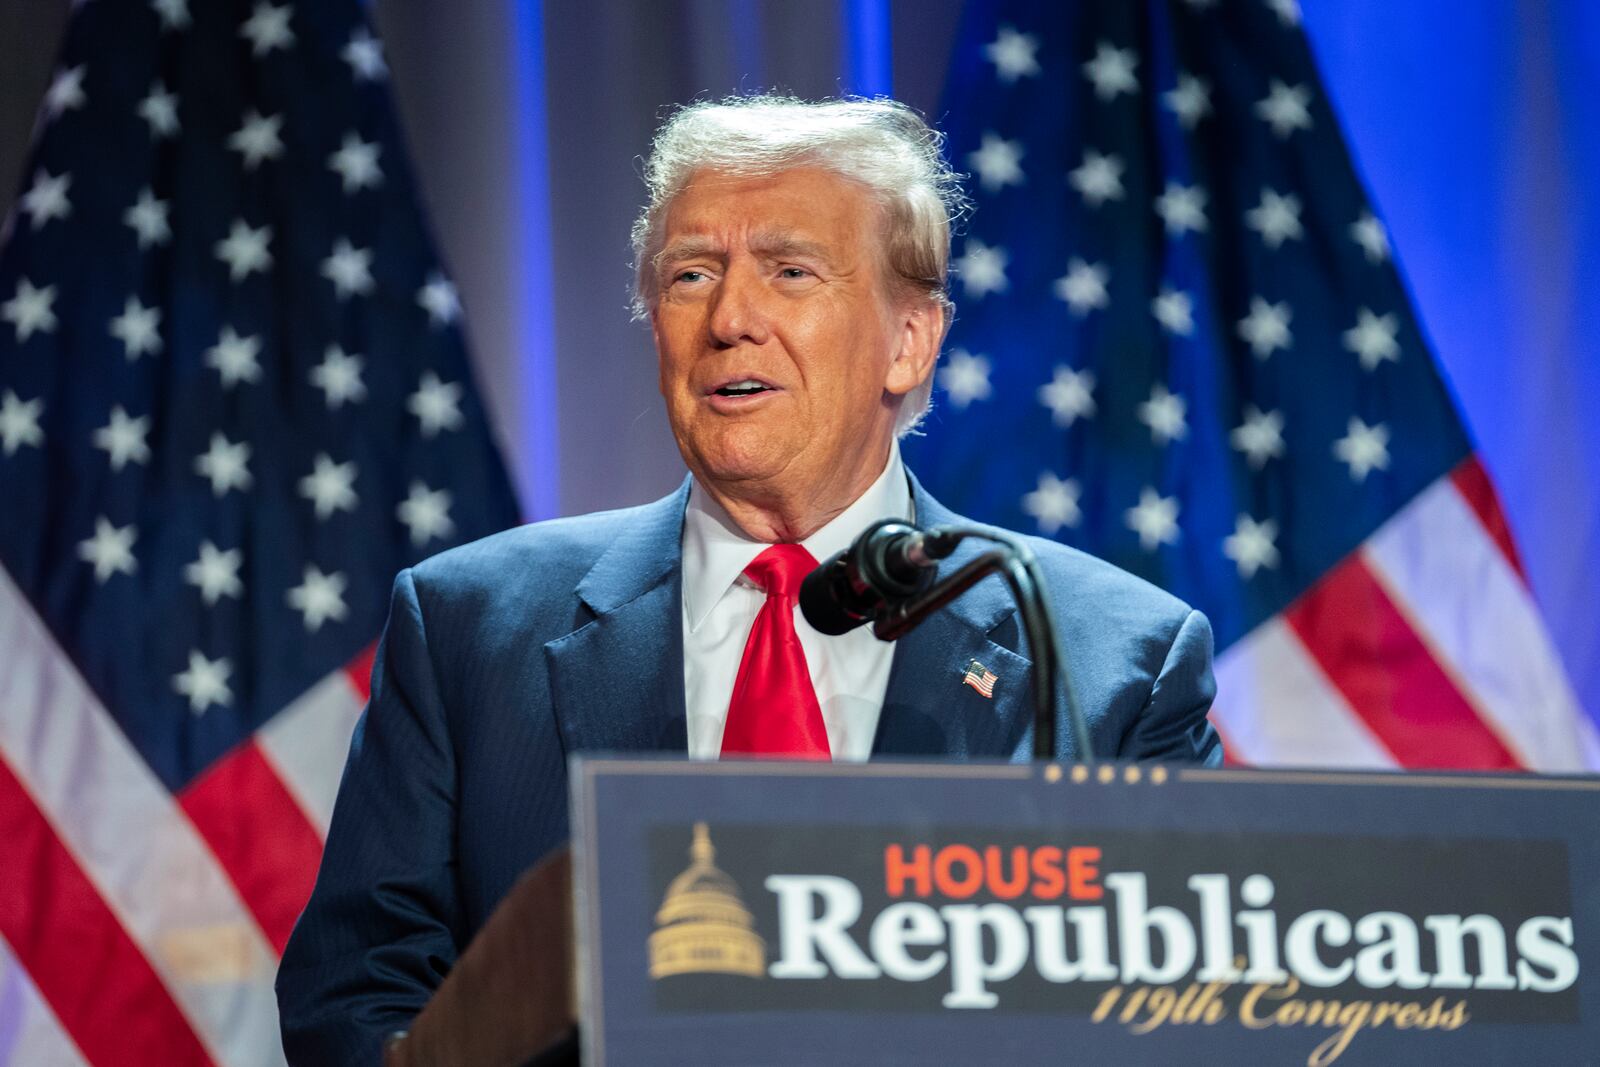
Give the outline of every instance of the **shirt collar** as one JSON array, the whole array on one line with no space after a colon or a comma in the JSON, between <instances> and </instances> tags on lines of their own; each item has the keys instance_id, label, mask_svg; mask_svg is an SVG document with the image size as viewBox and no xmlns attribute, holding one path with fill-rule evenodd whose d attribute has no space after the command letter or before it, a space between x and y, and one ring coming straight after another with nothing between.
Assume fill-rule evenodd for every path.
<instances>
[{"instance_id":1,"label":"shirt collar","mask_svg":"<svg viewBox=\"0 0 1600 1067\"><path fill-rule=\"evenodd\" d=\"M725 595L747 567L768 545L745 534L699 484L693 479L683 527L683 602L689 631L696 631L719 600ZM893 445L884 471L850 506L800 543L820 562L846 548L869 523L884 518L912 519L912 502L909 485L896 441Z\"/></svg>"}]
</instances>

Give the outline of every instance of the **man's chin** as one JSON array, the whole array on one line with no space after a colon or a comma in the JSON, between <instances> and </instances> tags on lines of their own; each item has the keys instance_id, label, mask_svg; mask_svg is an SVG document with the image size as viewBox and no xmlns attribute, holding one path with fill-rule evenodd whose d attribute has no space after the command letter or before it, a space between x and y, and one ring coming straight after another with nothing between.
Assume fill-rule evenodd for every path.
<instances>
[{"instance_id":1,"label":"man's chin","mask_svg":"<svg viewBox=\"0 0 1600 1067\"><path fill-rule=\"evenodd\" d=\"M699 479L713 488L725 488L732 492L762 488L781 481L785 472L792 467L793 453L775 447L769 434L723 433L714 441L685 450L689 465Z\"/></svg>"},{"instance_id":2,"label":"man's chin","mask_svg":"<svg viewBox=\"0 0 1600 1067\"><path fill-rule=\"evenodd\" d=\"M793 451L794 428L790 420L776 417L771 409L733 416L721 415L703 409L674 426L674 435L690 467L706 477L733 478L759 477L777 467L781 467Z\"/></svg>"},{"instance_id":3,"label":"man's chin","mask_svg":"<svg viewBox=\"0 0 1600 1067\"><path fill-rule=\"evenodd\" d=\"M732 489L736 487L754 488L778 482L785 465L767 460L732 458L720 458L713 461L700 463L696 473L700 480L714 487Z\"/></svg>"}]
</instances>

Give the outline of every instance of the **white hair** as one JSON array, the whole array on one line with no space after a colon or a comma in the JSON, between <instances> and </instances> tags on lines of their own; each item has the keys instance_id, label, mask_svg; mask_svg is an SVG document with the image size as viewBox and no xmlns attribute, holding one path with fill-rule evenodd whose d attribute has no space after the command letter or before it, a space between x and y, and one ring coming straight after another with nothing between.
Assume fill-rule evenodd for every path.
<instances>
[{"instance_id":1,"label":"white hair","mask_svg":"<svg viewBox=\"0 0 1600 1067\"><path fill-rule=\"evenodd\" d=\"M886 98L841 98L814 102L762 93L700 102L680 108L658 130L643 172L650 198L631 228L635 270L634 317L647 318L659 295L656 263L664 238L665 217L672 201L702 168L743 176L767 176L800 166L816 166L862 185L884 211L884 257L892 293L898 299L930 301L939 308L947 332L954 310L947 286L952 224L967 211L959 177L940 153L944 137L910 107ZM930 406L932 373L902 403L895 430L903 436L914 428Z\"/></svg>"}]
</instances>

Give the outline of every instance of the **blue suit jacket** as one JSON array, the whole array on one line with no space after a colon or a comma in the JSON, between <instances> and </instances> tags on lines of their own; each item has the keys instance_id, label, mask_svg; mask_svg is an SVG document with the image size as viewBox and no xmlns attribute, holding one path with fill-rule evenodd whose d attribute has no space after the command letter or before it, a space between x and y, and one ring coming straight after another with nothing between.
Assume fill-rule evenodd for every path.
<instances>
[{"instance_id":1,"label":"blue suit jacket","mask_svg":"<svg viewBox=\"0 0 1600 1067\"><path fill-rule=\"evenodd\" d=\"M382 1036L409 1024L520 873L568 837L566 757L578 751L682 751L687 748L681 624L680 540L688 482L677 493L652 505L525 526L441 554L399 575L374 669L371 701L354 737L314 893L286 948L277 982L285 1049L292 1065L377 1063ZM1058 615L1067 667L1100 757L1217 762L1221 749L1205 718L1213 694L1210 627L1200 613L1113 566L1053 542L1033 539ZM1008 591L989 578L898 642L874 748L875 755L1030 759L1032 726L1028 654ZM922 524L971 523L942 507L912 479L916 515ZM974 657L1000 676L991 700L960 683L962 668ZM1064 722L1056 731L1060 756L1073 756L1073 734ZM953 569L982 549L965 546L943 565Z\"/></svg>"}]
</instances>

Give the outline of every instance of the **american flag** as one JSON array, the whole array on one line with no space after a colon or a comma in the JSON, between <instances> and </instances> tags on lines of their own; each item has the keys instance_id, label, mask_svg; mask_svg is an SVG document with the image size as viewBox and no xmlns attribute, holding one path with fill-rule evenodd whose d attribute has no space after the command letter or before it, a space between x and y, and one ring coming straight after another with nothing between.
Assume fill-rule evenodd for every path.
<instances>
[{"instance_id":1,"label":"american flag","mask_svg":"<svg viewBox=\"0 0 1600 1067\"><path fill-rule=\"evenodd\" d=\"M967 664L963 673L963 684L972 688L987 698L992 698L995 684L998 680L998 676L978 661L974 659Z\"/></svg>"},{"instance_id":2,"label":"american flag","mask_svg":"<svg viewBox=\"0 0 1600 1067\"><path fill-rule=\"evenodd\" d=\"M1217 632L1219 691L1212 716L1231 758L1246 763L1569 770L1600 767L1595 724L1577 704L1533 602L1494 492L1412 314L1377 208L1362 191L1317 75L1294 0L1163 0L1060 4L1007 1L968 5L941 115L954 165L971 173L975 209L955 249L957 316L926 436L905 449L936 493L963 512L1062 539L1150 579L1207 612Z\"/></svg>"},{"instance_id":3,"label":"american flag","mask_svg":"<svg viewBox=\"0 0 1600 1067\"><path fill-rule=\"evenodd\" d=\"M10 511L0 535L0 1064L281 1064L272 984L278 956L311 886L350 732L365 698L368 651L382 627L394 573L425 555L516 523L519 513L469 375L455 290L440 269L405 159L382 51L355 0L293 3L85 3L74 11L0 258L0 494Z\"/></svg>"}]
</instances>

